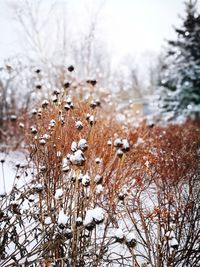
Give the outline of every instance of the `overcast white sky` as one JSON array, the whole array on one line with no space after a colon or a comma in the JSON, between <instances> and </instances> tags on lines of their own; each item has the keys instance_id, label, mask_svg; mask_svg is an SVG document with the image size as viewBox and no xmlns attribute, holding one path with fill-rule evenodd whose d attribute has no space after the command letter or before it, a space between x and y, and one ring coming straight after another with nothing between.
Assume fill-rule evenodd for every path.
<instances>
[{"instance_id":1,"label":"overcast white sky","mask_svg":"<svg viewBox=\"0 0 200 267\"><path fill-rule=\"evenodd\" d=\"M183 13L184 7L183 0L117 0L106 0L101 14L101 18L99 22L100 26L100 33L102 38L117 57L122 57L129 54L134 55L140 55L147 51L159 52L164 43L165 38L169 39L174 37L174 31L172 25L176 25L180 23L180 20L177 15ZM12 14L8 7L8 2L18 2L15 0L0 0L0 32L1 36L0 41L0 61L17 53L23 49L21 45L20 40L17 35L15 24L12 18ZM72 18L76 20L76 27L83 28L84 22L87 18L90 7L99 3L99 0L66 0L70 9L70 14ZM42 0L48 6L53 0ZM65 0L58 0L58 4L62 4Z\"/></svg>"}]
</instances>

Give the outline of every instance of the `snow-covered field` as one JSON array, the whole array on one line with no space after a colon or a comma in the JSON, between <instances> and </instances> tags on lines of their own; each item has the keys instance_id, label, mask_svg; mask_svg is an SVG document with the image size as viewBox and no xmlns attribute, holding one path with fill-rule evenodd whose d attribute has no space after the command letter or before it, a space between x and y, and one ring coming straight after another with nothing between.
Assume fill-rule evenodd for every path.
<instances>
[{"instance_id":1,"label":"snow-covered field","mask_svg":"<svg viewBox=\"0 0 200 267\"><path fill-rule=\"evenodd\" d=\"M7 193L8 193L12 190L13 186L16 181L16 176L20 175L20 179L18 180L18 184L19 186L27 182L30 178L30 177L23 175L21 176L22 171L16 166L20 165L22 167L27 168L27 164L28 164L26 157L24 153L20 151L11 151L7 153L0 153L1 170L0 171L0 185L1 185L0 189L0 193L2 194L6 192Z\"/></svg>"}]
</instances>

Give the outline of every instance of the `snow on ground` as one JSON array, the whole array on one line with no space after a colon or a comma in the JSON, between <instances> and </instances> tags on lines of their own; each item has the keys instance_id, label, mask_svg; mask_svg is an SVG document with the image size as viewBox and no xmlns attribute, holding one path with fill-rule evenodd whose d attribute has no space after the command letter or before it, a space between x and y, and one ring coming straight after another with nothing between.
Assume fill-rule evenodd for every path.
<instances>
[{"instance_id":1,"label":"snow on ground","mask_svg":"<svg viewBox=\"0 0 200 267\"><path fill-rule=\"evenodd\" d=\"M30 178L30 173L28 172L24 175L25 174L21 175L22 171L21 170L26 167L27 167L27 161L25 153L18 151L11 151L8 153L0 153L0 193L8 193L11 191L14 184L15 180L18 175L20 176L20 181L19 179L17 185L21 185L27 182ZM21 168L18 167L20 166Z\"/></svg>"}]
</instances>

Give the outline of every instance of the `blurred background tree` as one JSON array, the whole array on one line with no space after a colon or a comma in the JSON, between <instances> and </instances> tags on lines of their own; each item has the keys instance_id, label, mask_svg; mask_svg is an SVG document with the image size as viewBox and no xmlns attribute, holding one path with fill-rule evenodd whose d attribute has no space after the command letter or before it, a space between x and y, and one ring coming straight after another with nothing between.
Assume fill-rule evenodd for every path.
<instances>
[{"instance_id":1,"label":"blurred background tree","mask_svg":"<svg viewBox=\"0 0 200 267\"><path fill-rule=\"evenodd\" d=\"M191 0L186 2L185 1L186 12L185 17L182 17L182 26L179 28L175 28L177 39L168 41L168 46L165 57L162 63L161 72L158 85L159 85L157 93L161 96L159 104L161 112L167 115L167 119L181 119L189 116L196 117L200 115L200 15L197 9L197 1Z\"/></svg>"}]
</instances>

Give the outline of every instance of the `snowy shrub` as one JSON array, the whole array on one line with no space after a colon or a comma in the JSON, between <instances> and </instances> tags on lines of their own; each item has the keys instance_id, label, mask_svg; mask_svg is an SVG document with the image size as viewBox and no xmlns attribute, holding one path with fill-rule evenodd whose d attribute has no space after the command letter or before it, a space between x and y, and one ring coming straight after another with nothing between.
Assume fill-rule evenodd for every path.
<instances>
[{"instance_id":1,"label":"snowy shrub","mask_svg":"<svg viewBox=\"0 0 200 267\"><path fill-rule=\"evenodd\" d=\"M199 166L200 140L199 127L193 122L188 122L184 125L172 125L165 128L156 126L150 129L145 124L141 124L137 129L126 129L114 121L107 120L100 113L101 109L98 105L95 107L89 103L68 99L65 93L60 92L57 96L58 101L48 100L48 105L44 108L37 107L37 113L31 114L29 125L25 126L25 136L28 152L28 159L27 166L16 163L16 176L10 194L3 189L0 196L0 242L1 257L0 262L2 267L15 266L139 266L179 266L198 266L199 238ZM65 109L66 99L69 106L73 101L73 108ZM94 118L95 123L89 122L87 113ZM85 126L80 128L75 125L79 121ZM4 158L1 162L3 171L5 165ZM3 184L7 181L4 176Z\"/></svg>"}]
</instances>

